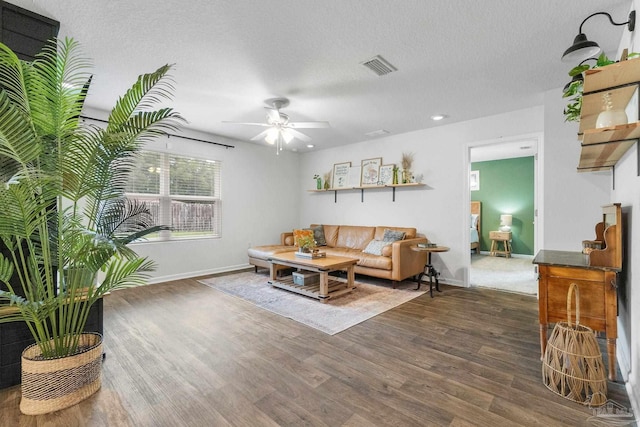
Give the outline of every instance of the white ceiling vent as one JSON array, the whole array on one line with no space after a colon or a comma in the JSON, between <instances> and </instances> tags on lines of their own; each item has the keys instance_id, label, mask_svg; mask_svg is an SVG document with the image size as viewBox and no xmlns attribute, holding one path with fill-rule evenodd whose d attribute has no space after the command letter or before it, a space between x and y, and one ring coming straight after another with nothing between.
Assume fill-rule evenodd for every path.
<instances>
[{"instance_id":1,"label":"white ceiling vent","mask_svg":"<svg viewBox=\"0 0 640 427\"><path fill-rule=\"evenodd\" d=\"M361 63L363 65L371 70L379 76L385 75L397 70L397 68L392 65L379 55L378 55L370 59Z\"/></svg>"}]
</instances>

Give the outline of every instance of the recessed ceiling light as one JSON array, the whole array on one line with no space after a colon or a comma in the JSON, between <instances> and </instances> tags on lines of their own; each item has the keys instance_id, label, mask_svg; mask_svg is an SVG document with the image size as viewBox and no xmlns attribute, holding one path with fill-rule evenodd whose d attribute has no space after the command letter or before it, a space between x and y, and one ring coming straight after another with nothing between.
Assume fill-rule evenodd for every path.
<instances>
[{"instance_id":1,"label":"recessed ceiling light","mask_svg":"<svg viewBox=\"0 0 640 427\"><path fill-rule=\"evenodd\" d=\"M436 115L432 115L430 118L435 121L439 121L444 119L448 117L447 115L443 114L434 114Z\"/></svg>"},{"instance_id":2,"label":"recessed ceiling light","mask_svg":"<svg viewBox=\"0 0 640 427\"><path fill-rule=\"evenodd\" d=\"M314 148L314 144L307 144L307 148Z\"/></svg>"}]
</instances>

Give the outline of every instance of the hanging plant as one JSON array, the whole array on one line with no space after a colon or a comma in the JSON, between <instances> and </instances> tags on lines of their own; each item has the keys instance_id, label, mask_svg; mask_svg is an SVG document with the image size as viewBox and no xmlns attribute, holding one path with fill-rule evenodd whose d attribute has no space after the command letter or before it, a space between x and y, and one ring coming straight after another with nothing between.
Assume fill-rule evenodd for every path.
<instances>
[{"instance_id":1,"label":"hanging plant","mask_svg":"<svg viewBox=\"0 0 640 427\"><path fill-rule=\"evenodd\" d=\"M568 74L573 79L572 81L563 92L563 98L570 98L568 103L563 112L565 117L565 122L579 122L582 107L583 93L584 78L574 79L577 76L582 74L588 70L603 67L618 62L608 58L605 54L601 54L597 59L595 64L592 66L588 64L581 64L571 69ZM640 53L631 53L626 56L629 58L640 56Z\"/></svg>"}]
</instances>

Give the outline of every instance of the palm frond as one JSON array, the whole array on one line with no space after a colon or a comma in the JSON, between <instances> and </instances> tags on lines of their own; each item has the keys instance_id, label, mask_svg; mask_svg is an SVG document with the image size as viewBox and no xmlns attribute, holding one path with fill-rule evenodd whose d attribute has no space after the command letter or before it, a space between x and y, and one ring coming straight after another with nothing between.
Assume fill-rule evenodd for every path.
<instances>
[{"instance_id":1,"label":"palm frond","mask_svg":"<svg viewBox=\"0 0 640 427\"><path fill-rule=\"evenodd\" d=\"M12 104L28 117L29 107L29 103L25 87L25 78L23 68L24 64L10 48L4 44L0 42L0 89L6 93Z\"/></svg>"},{"instance_id":2,"label":"palm frond","mask_svg":"<svg viewBox=\"0 0 640 427\"><path fill-rule=\"evenodd\" d=\"M79 45L76 41L67 38L63 40L53 40L46 44L42 51L32 63L32 71L29 75L30 81L27 87L31 108L31 115L41 135L53 135L57 141L72 133L76 127L86 94L85 85L90 78L90 74L86 71L90 66L90 62L82 57L79 51Z\"/></svg>"},{"instance_id":3,"label":"palm frond","mask_svg":"<svg viewBox=\"0 0 640 427\"><path fill-rule=\"evenodd\" d=\"M113 257L104 270L105 275L105 279L97 289L97 293L101 296L108 292L129 287L144 285L149 276L146 273L153 270L154 264L146 258L126 259L117 257Z\"/></svg>"},{"instance_id":4,"label":"palm frond","mask_svg":"<svg viewBox=\"0 0 640 427\"><path fill-rule=\"evenodd\" d=\"M3 90L0 93L0 158L7 158L24 167L28 163L33 161L38 158L42 151L42 147L37 143L38 139L30 125L29 118L11 100L7 91Z\"/></svg>"}]
</instances>

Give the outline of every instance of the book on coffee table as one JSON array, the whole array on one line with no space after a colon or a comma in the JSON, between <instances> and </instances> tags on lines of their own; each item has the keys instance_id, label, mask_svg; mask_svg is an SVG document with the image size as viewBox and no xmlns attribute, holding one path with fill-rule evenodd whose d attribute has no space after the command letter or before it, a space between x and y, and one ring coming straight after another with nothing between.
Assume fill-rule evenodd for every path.
<instances>
[{"instance_id":1,"label":"book on coffee table","mask_svg":"<svg viewBox=\"0 0 640 427\"><path fill-rule=\"evenodd\" d=\"M326 257L326 252L297 252L296 250L295 255L296 257L312 259L318 258L322 258Z\"/></svg>"}]
</instances>

